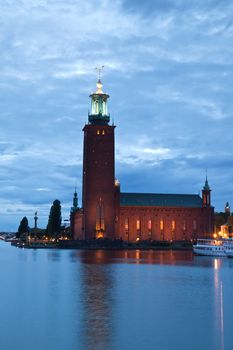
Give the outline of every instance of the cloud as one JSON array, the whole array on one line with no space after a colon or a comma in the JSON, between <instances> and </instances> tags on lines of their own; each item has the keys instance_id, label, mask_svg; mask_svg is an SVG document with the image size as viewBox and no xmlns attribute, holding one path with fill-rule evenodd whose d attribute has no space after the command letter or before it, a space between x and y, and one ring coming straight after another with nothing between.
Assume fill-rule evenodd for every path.
<instances>
[{"instance_id":1,"label":"cloud","mask_svg":"<svg viewBox=\"0 0 233 350\"><path fill-rule=\"evenodd\" d=\"M0 136L0 206L2 210L0 229L13 229L17 227L21 215L29 215L33 219L33 211L40 211L45 225L52 201L58 197L64 206L64 216L69 214L75 182L81 198L83 133L82 128L86 121L90 104L88 95L95 89L96 75L95 66L106 65L103 78L104 90L110 93L109 110L116 124L116 172L124 190L141 191L191 192L199 190L202 185L206 167L210 169L209 176L214 189L213 198L217 207L221 208L226 198L230 203L233 191L231 185L232 169L229 165L232 161L230 148L232 141L231 132L233 125L232 116L233 104L231 91L233 72L232 62L233 50L232 44L233 26L232 22L233 6L230 1L163 0L127 1L93 0L86 2L79 0L33 0L2 0L0 6L1 20L0 47L0 117L1 121Z\"/></svg>"}]
</instances>

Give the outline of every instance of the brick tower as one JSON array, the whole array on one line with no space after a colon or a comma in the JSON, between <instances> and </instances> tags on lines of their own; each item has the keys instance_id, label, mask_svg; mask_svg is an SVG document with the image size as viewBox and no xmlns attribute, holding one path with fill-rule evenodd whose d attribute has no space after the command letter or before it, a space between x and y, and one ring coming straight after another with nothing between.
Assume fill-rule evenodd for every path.
<instances>
[{"instance_id":1,"label":"brick tower","mask_svg":"<svg viewBox=\"0 0 233 350\"><path fill-rule=\"evenodd\" d=\"M83 168L83 221L84 239L103 238L107 238L111 239L115 238L115 220L116 214L114 194L115 170L114 143L114 132L115 126L109 125L110 117L107 110L107 101L109 96L102 91L102 84L99 78L97 84L97 88L96 92L90 95L91 101L91 112L88 117L88 122L83 129L84 133Z\"/></svg>"}]
</instances>

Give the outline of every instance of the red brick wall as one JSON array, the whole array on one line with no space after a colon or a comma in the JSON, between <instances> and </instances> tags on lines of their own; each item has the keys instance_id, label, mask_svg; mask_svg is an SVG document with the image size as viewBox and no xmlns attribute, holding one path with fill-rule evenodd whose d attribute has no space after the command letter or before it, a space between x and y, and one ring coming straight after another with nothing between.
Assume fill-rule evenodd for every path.
<instances>
[{"instance_id":1,"label":"red brick wall","mask_svg":"<svg viewBox=\"0 0 233 350\"><path fill-rule=\"evenodd\" d=\"M115 192L114 183L115 179L114 158L114 131L115 127L107 125L102 126L98 125L86 125L83 130L84 132L84 148L83 171L83 203L84 225L85 239L91 239L95 237L96 222L97 214L97 207L101 198L103 206L105 229L104 237L113 238L115 237Z\"/></svg>"},{"instance_id":2,"label":"red brick wall","mask_svg":"<svg viewBox=\"0 0 233 350\"><path fill-rule=\"evenodd\" d=\"M146 240L150 239L155 240L181 240L186 239L188 240L199 237L206 237L214 233L214 220L213 213L214 211L212 207L208 208L176 208L154 207L130 207L120 207L119 227L118 236L124 240L135 241L138 237L142 240ZM136 225L136 220L140 220L140 230L137 230ZM125 227L125 223L128 218L129 224L128 232ZM152 220L151 231L148 228L148 220ZM163 220L163 230L160 229L160 220ZM174 222L173 227L172 229L172 221ZM195 226L194 221L196 221L196 229Z\"/></svg>"}]
</instances>

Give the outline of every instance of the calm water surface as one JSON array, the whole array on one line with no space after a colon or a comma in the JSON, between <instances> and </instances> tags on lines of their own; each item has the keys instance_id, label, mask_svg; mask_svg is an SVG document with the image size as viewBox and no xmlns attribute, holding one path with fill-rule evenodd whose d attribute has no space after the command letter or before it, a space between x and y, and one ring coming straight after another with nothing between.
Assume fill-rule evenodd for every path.
<instances>
[{"instance_id":1,"label":"calm water surface","mask_svg":"<svg viewBox=\"0 0 233 350\"><path fill-rule=\"evenodd\" d=\"M24 250L11 247L8 243L0 242L0 350L20 349L29 350L50 349L63 350L103 350L107 349L126 350L136 349L155 350L233 350L233 260L225 258L194 257L191 252L123 251L34 250Z\"/></svg>"}]
</instances>

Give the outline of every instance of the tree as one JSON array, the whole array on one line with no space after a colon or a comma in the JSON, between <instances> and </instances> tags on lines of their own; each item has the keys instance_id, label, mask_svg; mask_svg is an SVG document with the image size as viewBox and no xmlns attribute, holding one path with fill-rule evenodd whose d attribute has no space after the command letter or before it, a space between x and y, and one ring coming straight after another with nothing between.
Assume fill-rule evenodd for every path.
<instances>
[{"instance_id":1,"label":"tree","mask_svg":"<svg viewBox=\"0 0 233 350\"><path fill-rule=\"evenodd\" d=\"M59 200L57 199L56 199L51 207L50 212L47 228L47 232L50 237L55 237L55 238L60 234L61 228L61 223L62 219L61 214L61 205Z\"/></svg>"},{"instance_id":2,"label":"tree","mask_svg":"<svg viewBox=\"0 0 233 350\"><path fill-rule=\"evenodd\" d=\"M20 238L21 235L25 233L28 233L29 231L28 221L27 217L23 217L23 219L22 219L18 228L18 231L16 235L17 238Z\"/></svg>"},{"instance_id":3,"label":"tree","mask_svg":"<svg viewBox=\"0 0 233 350\"><path fill-rule=\"evenodd\" d=\"M215 225L218 231L220 231L221 224L222 225L223 225L227 222L229 215L229 213L221 212L216 212L215 215Z\"/></svg>"}]
</instances>

